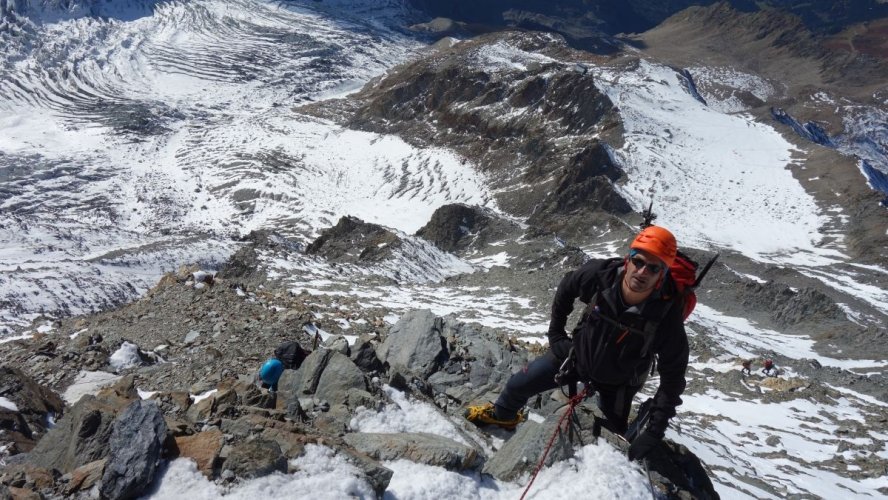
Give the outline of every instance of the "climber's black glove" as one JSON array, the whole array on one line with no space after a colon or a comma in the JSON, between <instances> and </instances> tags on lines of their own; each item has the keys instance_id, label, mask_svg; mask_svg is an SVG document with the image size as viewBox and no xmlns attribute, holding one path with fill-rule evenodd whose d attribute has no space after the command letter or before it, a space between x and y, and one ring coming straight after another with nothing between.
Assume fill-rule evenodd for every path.
<instances>
[{"instance_id":1,"label":"climber's black glove","mask_svg":"<svg viewBox=\"0 0 888 500\"><path fill-rule=\"evenodd\" d=\"M639 434L631 443L628 452L628 457L630 461L639 460L644 458L659 445L662 440L662 437L649 430L646 430Z\"/></svg>"}]
</instances>

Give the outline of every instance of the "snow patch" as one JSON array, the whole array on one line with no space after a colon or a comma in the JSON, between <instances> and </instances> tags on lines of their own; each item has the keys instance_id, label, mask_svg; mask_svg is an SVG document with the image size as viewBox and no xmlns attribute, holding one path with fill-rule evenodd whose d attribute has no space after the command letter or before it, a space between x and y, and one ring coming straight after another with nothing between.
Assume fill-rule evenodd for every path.
<instances>
[{"instance_id":1,"label":"snow patch","mask_svg":"<svg viewBox=\"0 0 888 500\"><path fill-rule=\"evenodd\" d=\"M139 352L139 347L135 344L124 341L118 349L110 356L109 361L110 366L118 373L126 369L141 365L142 361Z\"/></svg>"},{"instance_id":2,"label":"snow patch","mask_svg":"<svg viewBox=\"0 0 888 500\"><path fill-rule=\"evenodd\" d=\"M4 408L11 411L15 412L19 412L17 405L13 402L5 397L0 396L0 408Z\"/></svg>"},{"instance_id":3,"label":"snow patch","mask_svg":"<svg viewBox=\"0 0 888 500\"><path fill-rule=\"evenodd\" d=\"M111 385L122 377L115 374L102 371L80 371L72 384L68 386L63 395L63 399L70 405L74 404L87 394L96 394L100 389Z\"/></svg>"}]
</instances>

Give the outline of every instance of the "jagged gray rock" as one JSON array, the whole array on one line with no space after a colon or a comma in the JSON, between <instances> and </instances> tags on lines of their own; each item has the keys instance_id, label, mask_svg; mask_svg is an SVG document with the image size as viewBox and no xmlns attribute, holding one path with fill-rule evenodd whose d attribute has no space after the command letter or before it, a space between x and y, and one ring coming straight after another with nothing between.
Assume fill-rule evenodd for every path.
<instances>
[{"instance_id":1,"label":"jagged gray rock","mask_svg":"<svg viewBox=\"0 0 888 500\"><path fill-rule=\"evenodd\" d=\"M521 231L520 227L515 223L504 219L489 209L461 204L447 204L436 209L428 223L417 231L416 235L429 241L442 250L449 252L460 252L471 248L477 249L496 239L501 239L510 234L514 234Z\"/></svg>"},{"instance_id":2,"label":"jagged gray rock","mask_svg":"<svg viewBox=\"0 0 888 500\"><path fill-rule=\"evenodd\" d=\"M254 478L266 476L274 472L287 472L287 461L281 450L279 444L274 441L262 439L257 439L234 444L223 465L223 471L228 470L234 473L239 478Z\"/></svg>"},{"instance_id":3,"label":"jagged gray rock","mask_svg":"<svg viewBox=\"0 0 888 500\"><path fill-rule=\"evenodd\" d=\"M523 474L532 472L540 459L563 414L568 410L566 406L548 416L544 422L540 423L528 420L519 426L513 436L493 455L485 462L482 472L505 481L513 481ZM573 456L574 446L592 441L590 431L584 438L582 428L591 431L594 421L595 411L592 407L580 409L574 412L580 425L571 425L567 432L560 432L554 442L545 462L547 466Z\"/></svg>"},{"instance_id":4,"label":"jagged gray rock","mask_svg":"<svg viewBox=\"0 0 888 500\"><path fill-rule=\"evenodd\" d=\"M366 392L367 388L363 373L348 357L338 352L334 352L325 367L317 384L315 394L319 397L329 401L333 404L349 402L351 391L356 390Z\"/></svg>"},{"instance_id":5,"label":"jagged gray rock","mask_svg":"<svg viewBox=\"0 0 888 500\"><path fill-rule=\"evenodd\" d=\"M333 262L342 263L371 262L378 262L390 256L393 250L402 244L400 237L391 231L378 225L365 222L355 217L347 216L341 218L335 227L324 230L320 236L306 248L306 253L310 255L319 255Z\"/></svg>"},{"instance_id":6,"label":"jagged gray rock","mask_svg":"<svg viewBox=\"0 0 888 500\"><path fill-rule=\"evenodd\" d=\"M429 310L421 310L407 312L390 330L386 339L380 347L377 352L381 360L389 366L391 370L409 373L423 379L434 373L441 364L446 360L448 355L444 339L441 334L443 327L443 319L434 315Z\"/></svg>"},{"instance_id":7,"label":"jagged gray rock","mask_svg":"<svg viewBox=\"0 0 888 500\"><path fill-rule=\"evenodd\" d=\"M107 457L109 450L109 441L116 415L120 408L114 406L90 394L81 398L65 415L37 444L28 457L28 462L41 467L58 470L65 474L83 465Z\"/></svg>"},{"instance_id":8,"label":"jagged gray rock","mask_svg":"<svg viewBox=\"0 0 888 500\"><path fill-rule=\"evenodd\" d=\"M333 352L327 349L317 349L307 356L298 370L285 370L280 379L278 384L281 391L289 391L293 396L298 398L308 395L314 394L321 376Z\"/></svg>"},{"instance_id":9,"label":"jagged gray rock","mask_svg":"<svg viewBox=\"0 0 888 500\"><path fill-rule=\"evenodd\" d=\"M6 449L6 453L15 454L30 451L47 430L48 415L61 415L64 409L64 401L56 392L42 385L19 369L4 365L0 369L0 396L14 404L17 410L12 410L0 405L0 429L6 430L0 442L12 442L11 446Z\"/></svg>"},{"instance_id":10,"label":"jagged gray rock","mask_svg":"<svg viewBox=\"0 0 888 500\"><path fill-rule=\"evenodd\" d=\"M376 353L375 347L370 339L362 336L357 339L351 349L351 359L360 369L366 372L376 372L382 370L383 366Z\"/></svg>"},{"instance_id":11,"label":"jagged gray rock","mask_svg":"<svg viewBox=\"0 0 888 500\"><path fill-rule=\"evenodd\" d=\"M110 451L103 476L100 490L102 497L113 500L133 498L142 493L153 480L166 438L167 427L160 409L154 402L138 400L130 404L120 415L114 423L109 445Z\"/></svg>"},{"instance_id":12,"label":"jagged gray rock","mask_svg":"<svg viewBox=\"0 0 888 500\"><path fill-rule=\"evenodd\" d=\"M344 403L349 400L349 390L357 390L366 392L367 388L363 373L348 357L341 353L325 349L318 349L308 356L298 370L285 370L279 382L279 388L290 395L290 399L298 401L308 395L328 401L332 404Z\"/></svg>"},{"instance_id":13,"label":"jagged gray rock","mask_svg":"<svg viewBox=\"0 0 888 500\"><path fill-rule=\"evenodd\" d=\"M478 450L449 438L438 435L425 433L406 433L392 434L370 433L353 433L343 436L346 443L358 450L378 460L391 460L404 459L423 464L443 467L449 470L460 471L477 467L483 461L483 454Z\"/></svg>"}]
</instances>

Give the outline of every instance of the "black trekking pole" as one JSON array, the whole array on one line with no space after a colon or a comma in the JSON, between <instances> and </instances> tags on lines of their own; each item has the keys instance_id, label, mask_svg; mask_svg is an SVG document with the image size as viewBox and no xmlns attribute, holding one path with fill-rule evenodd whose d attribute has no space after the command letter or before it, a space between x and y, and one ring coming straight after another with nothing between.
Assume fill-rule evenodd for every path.
<instances>
[{"instance_id":1,"label":"black trekking pole","mask_svg":"<svg viewBox=\"0 0 888 500\"><path fill-rule=\"evenodd\" d=\"M657 500L657 496L654 489L653 482L647 460L647 458L643 458L642 461L644 468L646 472L649 486L653 500Z\"/></svg>"},{"instance_id":2,"label":"black trekking pole","mask_svg":"<svg viewBox=\"0 0 888 500\"><path fill-rule=\"evenodd\" d=\"M630 443L642 433L650 418L651 414L651 407L653 404L653 399L649 398L639 406L638 413L634 422L626 434L625 439ZM647 476L650 491L654 500L657 500L652 478L648 464L647 457L641 459Z\"/></svg>"}]
</instances>

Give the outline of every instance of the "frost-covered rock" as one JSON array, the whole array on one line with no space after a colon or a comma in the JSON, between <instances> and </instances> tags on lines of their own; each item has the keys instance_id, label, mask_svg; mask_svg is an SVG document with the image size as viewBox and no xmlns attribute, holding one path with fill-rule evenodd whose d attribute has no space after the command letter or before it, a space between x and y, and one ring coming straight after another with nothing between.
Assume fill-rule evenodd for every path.
<instances>
[{"instance_id":1,"label":"frost-covered rock","mask_svg":"<svg viewBox=\"0 0 888 500\"><path fill-rule=\"evenodd\" d=\"M137 345L130 342L124 341L118 349L109 358L109 364L114 371L118 373L127 369L156 361L158 358L156 354L143 352Z\"/></svg>"},{"instance_id":2,"label":"frost-covered rock","mask_svg":"<svg viewBox=\"0 0 888 500\"><path fill-rule=\"evenodd\" d=\"M394 434L372 433L350 433L343 437L346 443L358 450L365 453L374 458L381 461L405 459L423 464L441 467L449 470L460 471L474 468L481 463L483 456L475 449L445 437L434 434L422 433L402 433Z\"/></svg>"}]
</instances>

